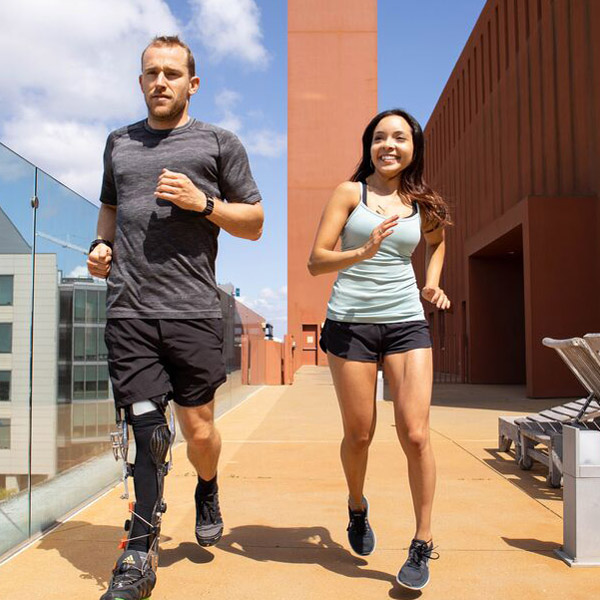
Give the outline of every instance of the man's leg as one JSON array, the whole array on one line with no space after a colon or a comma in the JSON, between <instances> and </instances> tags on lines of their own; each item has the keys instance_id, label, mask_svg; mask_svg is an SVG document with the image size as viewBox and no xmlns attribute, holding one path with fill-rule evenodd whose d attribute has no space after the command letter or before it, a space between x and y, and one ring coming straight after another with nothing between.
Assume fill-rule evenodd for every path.
<instances>
[{"instance_id":1,"label":"man's leg","mask_svg":"<svg viewBox=\"0 0 600 600\"><path fill-rule=\"evenodd\" d=\"M187 443L187 456L201 479L208 481L216 476L218 461L221 449L221 437L214 423L214 413L215 403L214 399L209 402L199 406L187 407L175 404L177 417L184 437Z\"/></svg>"},{"instance_id":2,"label":"man's leg","mask_svg":"<svg viewBox=\"0 0 600 600\"><path fill-rule=\"evenodd\" d=\"M217 469L221 446L221 440L220 435L214 424L214 399L200 406L188 407L176 405L176 412L182 432L187 443L187 454L198 475L198 481L195 494L196 506L196 537L199 544L203 546L211 546L217 543L222 536L223 524L218 501Z\"/></svg>"},{"instance_id":3,"label":"man's leg","mask_svg":"<svg viewBox=\"0 0 600 600\"><path fill-rule=\"evenodd\" d=\"M122 542L121 547L125 550L116 563L107 592L103 595L101 600L140 600L149 596L156 583L156 571L158 560L158 548L162 516L166 509L163 497L164 481L168 469L167 456L172 440L172 434L165 417L165 405L163 396L152 400L137 402L125 410L127 422L132 428L136 444L136 458L133 467L134 484L136 501L130 505L131 517L126 523L127 536ZM126 451L123 458L127 459Z\"/></svg>"}]
</instances>

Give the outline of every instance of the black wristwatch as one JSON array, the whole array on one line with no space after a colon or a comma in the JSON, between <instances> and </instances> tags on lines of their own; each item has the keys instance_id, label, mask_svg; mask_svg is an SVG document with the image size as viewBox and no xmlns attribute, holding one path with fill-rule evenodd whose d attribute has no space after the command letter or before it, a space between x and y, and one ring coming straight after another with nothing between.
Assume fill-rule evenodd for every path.
<instances>
[{"instance_id":1,"label":"black wristwatch","mask_svg":"<svg viewBox=\"0 0 600 600\"><path fill-rule=\"evenodd\" d=\"M214 207L214 202L212 198L207 196L206 199L206 205L204 210L200 212L201 215L206 216L210 215L213 211Z\"/></svg>"},{"instance_id":2,"label":"black wristwatch","mask_svg":"<svg viewBox=\"0 0 600 600\"><path fill-rule=\"evenodd\" d=\"M91 242L88 252L88 254L92 254L91 253L97 246L101 244L105 244L107 246L112 250L113 248L112 242L109 241L101 238L98 238Z\"/></svg>"}]
</instances>

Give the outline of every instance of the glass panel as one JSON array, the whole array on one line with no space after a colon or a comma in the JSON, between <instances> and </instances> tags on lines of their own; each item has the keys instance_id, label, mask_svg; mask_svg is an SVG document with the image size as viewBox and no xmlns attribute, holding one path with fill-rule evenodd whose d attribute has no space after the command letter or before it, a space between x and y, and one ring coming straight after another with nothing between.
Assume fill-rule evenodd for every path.
<instances>
[{"instance_id":1,"label":"glass panel","mask_svg":"<svg viewBox=\"0 0 600 600\"><path fill-rule=\"evenodd\" d=\"M100 323L105 323L106 319L106 290L102 289L99 293L99 319L98 319Z\"/></svg>"},{"instance_id":2,"label":"glass panel","mask_svg":"<svg viewBox=\"0 0 600 600\"><path fill-rule=\"evenodd\" d=\"M98 319L98 292L91 290L87 290L86 297L86 314L85 319L86 323L97 323Z\"/></svg>"},{"instance_id":3,"label":"glass panel","mask_svg":"<svg viewBox=\"0 0 600 600\"><path fill-rule=\"evenodd\" d=\"M81 404L73 404L73 409L72 434L73 438L82 438L84 435L84 415L85 405Z\"/></svg>"},{"instance_id":4,"label":"glass panel","mask_svg":"<svg viewBox=\"0 0 600 600\"><path fill-rule=\"evenodd\" d=\"M0 371L0 401L4 401L6 402L10 401L10 397L11 371Z\"/></svg>"},{"instance_id":5,"label":"glass panel","mask_svg":"<svg viewBox=\"0 0 600 600\"><path fill-rule=\"evenodd\" d=\"M84 397L85 371L83 366L73 366L73 400L82 400Z\"/></svg>"},{"instance_id":6,"label":"glass panel","mask_svg":"<svg viewBox=\"0 0 600 600\"><path fill-rule=\"evenodd\" d=\"M73 327L73 360L85 360L85 338L86 332L83 327Z\"/></svg>"},{"instance_id":7,"label":"glass panel","mask_svg":"<svg viewBox=\"0 0 600 600\"><path fill-rule=\"evenodd\" d=\"M85 333L86 337L85 352L85 357L87 361L98 361L98 327L87 327Z\"/></svg>"},{"instance_id":8,"label":"glass panel","mask_svg":"<svg viewBox=\"0 0 600 600\"><path fill-rule=\"evenodd\" d=\"M27 538L29 534L28 448L29 444L29 365L30 349L29 345L31 308L33 219L31 202L35 187L35 167L0 143L0 314L2 346L0 357L0 392L2 416L0 451L0 556ZM10 405L4 403L10 399Z\"/></svg>"},{"instance_id":9,"label":"glass panel","mask_svg":"<svg viewBox=\"0 0 600 600\"><path fill-rule=\"evenodd\" d=\"M91 366L89 365L85 367L85 399L93 399L97 398L97 366Z\"/></svg>"},{"instance_id":10,"label":"glass panel","mask_svg":"<svg viewBox=\"0 0 600 600\"><path fill-rule=\"evenodd\" d=\"M95 238L98 208L44 173L39 171L38 182L39 207L37 212L36 247L36 312L35 317L36 341L34 371L34 420L49 424L43 429L35 429L32 458L37 482L32 497L32 529L34 533L44 529L71 509L97 493L118 478L119 466L112 456L109 438L105 431L99 437L98 424L98 367L107 363L98 361L99 300L106 288L105 283L91 278L87 272L86 255L90 241ZM102 401L106 403L108 397L105 384ZM85 471L76 468L85 463ZM68 388L72 381L72 394Z\"/></svg>"},{"instance_id":11,"label":"glass panel","mask_svg":"<svg viewBox=\"0 0 600 600\"><path fill-rule=\"evenodd\" d=\"M0 353L12 353L12 331L13 323L0 323Z\"/></svg>"},{"instance_id":12,"label":"glass panel","mask_svg":"<svg viewBox=\"0 0 600 600\"><path fill-rule=\"evenodd\" d=\"M81 289L76 289L74 292L74 322L85 322L86 294L85 290Z\"/></svg>"},{"instance_id":13,"label":"glass panel","mask_svg":"<svg viewBox=\"0 0 600 600\"><path fill-rule=\"evenodd\" d=\"M0 274L0 306L11 306L13 303L13 287L14 275L4 275Z\"/></svg>"},{"instance_id":14,"label":"glass panel","mask_svg":"<svg viewBox=\"0 0 600 600\"><path fill-rule=\"evenodd\" d=\"M108 357L108 351L105 342L104 338L105 332L105 327L103 326L99 328L98 337L98 359L101 361L105 361Z\"/></svg>"},{"instance_id":15,"label":"glass panel","mask_svg":"<svg viewBox=\"0 0 600 600\"><path fill-rule=\"evenodd\" d=\"M98 398L100 399L109 398L109 380L108 367L105 365L98 365Z\"/></svg>"}]
</instances>

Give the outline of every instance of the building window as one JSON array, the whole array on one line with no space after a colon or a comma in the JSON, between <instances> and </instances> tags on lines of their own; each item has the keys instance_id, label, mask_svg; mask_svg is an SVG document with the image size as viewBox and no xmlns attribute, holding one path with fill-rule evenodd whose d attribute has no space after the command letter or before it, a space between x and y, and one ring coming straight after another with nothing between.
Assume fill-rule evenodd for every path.
<instances>
[{"instance_id":1,"label":"building window","mask_svg":"<svg viewBox=\"0 0 600 600\"><path fill-rule=\"evenodd\" d=\"M73 369L73 400L80 400L84 399L85 373L83 366L75 366Z\"/></svg>"},{"instance_id":2,"label":"building window","mask_svg":"<svg viewBox=\"0 0 600 600\"><path fill-rule=\"evenodd\" d=\"M0 449L10 449L11 446L10 443L11 423L10 419L0 419Z\"/></svg>"},{"instance_id":3,"label":"building window","mask_svg":"<svg viewBox=\"0 0 600 600\"><path fill-rule=\"evenodd\" d=\"M85 322L85 314L86 294L85 290L77 289L74 292L74 322Z\"/></svg>"},{"instance_id":4,"label":"building window","mask_svg":"<svg viewBox=\"0 0 600 600\"><path fill-rule=\"evenodd\" d=\"M73 355L73 359L77 361L85 359L85 337L86 331L84 327L73 327L73 336L74 340L73 347L74 348Z\"/></svg>"},{"instance_id":5,"label":"building window","mask_svg":"<svg viewBox=\"0 0 600 600\"><path fill-rule=\"evenodd\" d=\"M11 306L13 303L13 275L0 275L0 306Z\"/></svg>"},{"instance_id":6,"label":"building window","mask_svg":"<svg viewBox=\"0 0 600 600\"><path fill-rule=\"evenodd\" d=\"M85 399L97 399L97 366L93 365L86 365L85 370Z\"/></svg>"},{"instance_id":7,"label":"building window","mask_svg":"<svg viewBox=\"0 0 600 600\"><path fill-rule=\"evenodd\" d=\"M98 361L98 327L90 327L85 330L86 332L85 357L87 361Z\"/></svg>"},{"instance_id":8,"label":"building window","mask_svg":"<svg viewBox=\"0 0 600 600\"><path fill-rule=\"evenodd\" d=\"M0 353L12 353L12 323L0 323Z\"/></svg>"},{"instance_id":9,"label":"building window","mask_svg":"<svg viewBox=\"0 0 600 600\"><path fill-rule=\"evenodd\" d=\"M98 366L98 383L97 385L98 399L109 399L109 377L108 368L106 365Z\"/></svg>"},{"instance_id":10,"label":"building window","mask_svg":"<svg viewBox=\"0 0 600 600\"><path fill-rule=\"evenodd\" d=\"M0 401L4 401L7 402L11 400L10 396L11 378L11 371L0 371Z\"/></svg>"},{"instance_id":11,"label":"building window","mask_svg":"<svg viewBox=\"0 0 600 600\"><path fill-rule=\"evenodd\" d=\"M98 323L98 312L99 296L97 291L91 290L87 290L86 300L86 304L85 319L86 323Z\"/></svg>"}]
</instances>

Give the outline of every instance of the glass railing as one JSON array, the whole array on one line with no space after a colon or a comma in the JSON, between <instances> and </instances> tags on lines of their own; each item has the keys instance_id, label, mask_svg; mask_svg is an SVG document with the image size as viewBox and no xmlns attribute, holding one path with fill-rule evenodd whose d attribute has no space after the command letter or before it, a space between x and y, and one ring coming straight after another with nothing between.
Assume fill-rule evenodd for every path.
<instances>
[{"instance_id":1,"label":"glass railing","mask_svg":"<svg viewBox=\"0 0 600 600\"><path fill-rule=\"evenodd\" d=\"M89 243L95 236L98 208L39 169L0 144L0 557L6 555L115 483L122 472L112 455L109 433L114 427L115 416L107 366L107 351L104 341L106 288L104 281L90 278L86 266L86 254ZM261 317L256 314L255 323L243 322L229 287L220 291L225 327L224 352L229 378L217 393L217 415L225 412L254 390L241 384L241 335L250 328L260 328Z\"/></svg>"}]
</instances>

